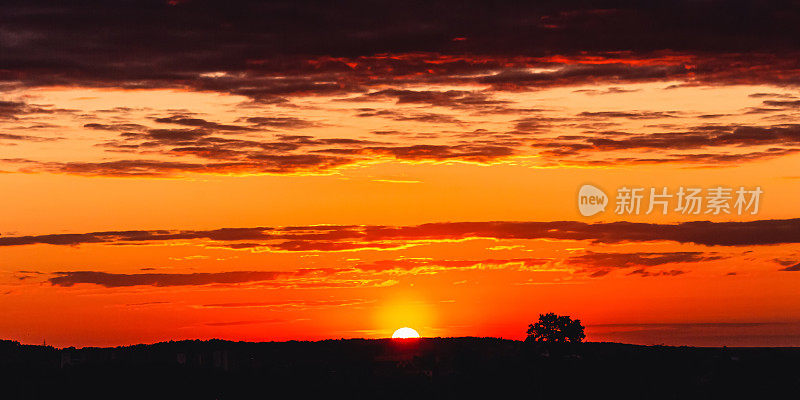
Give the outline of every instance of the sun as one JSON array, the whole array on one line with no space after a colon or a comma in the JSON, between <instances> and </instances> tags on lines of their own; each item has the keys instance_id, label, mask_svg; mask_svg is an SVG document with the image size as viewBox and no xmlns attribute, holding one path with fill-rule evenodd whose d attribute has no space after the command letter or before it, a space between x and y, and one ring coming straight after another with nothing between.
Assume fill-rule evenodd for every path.
<instances>
[{"instance_id":1,"label":"sun","mask_svg":"<svg viewBox=\"0 0 800 400\"><path fill-rule=\"evenodd\" d=\"M411 328L407 327L403 327L403 328L398 329L393 333L392 338L399 338L403 339L410 338L418 338L420 337L419 333L415 330Z\"/></svg>"}]
</instances>

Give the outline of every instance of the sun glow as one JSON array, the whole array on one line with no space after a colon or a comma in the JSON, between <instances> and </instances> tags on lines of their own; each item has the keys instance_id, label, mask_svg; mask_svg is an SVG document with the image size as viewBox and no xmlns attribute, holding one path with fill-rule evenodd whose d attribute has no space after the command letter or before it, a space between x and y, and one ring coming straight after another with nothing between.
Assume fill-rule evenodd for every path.
<instances>
[{"instance_id":1,"label":"sun glow","mask_svg":"<svg viewBox=\"0 0 800 400\"><path fill-rule=\"evenodd\" d=\"M419 338L420 336L417 331L411 328L405 327L398 329L393 333L392 338L399 338L403 339L410 338Z\"/></svg>"}]
</instances>

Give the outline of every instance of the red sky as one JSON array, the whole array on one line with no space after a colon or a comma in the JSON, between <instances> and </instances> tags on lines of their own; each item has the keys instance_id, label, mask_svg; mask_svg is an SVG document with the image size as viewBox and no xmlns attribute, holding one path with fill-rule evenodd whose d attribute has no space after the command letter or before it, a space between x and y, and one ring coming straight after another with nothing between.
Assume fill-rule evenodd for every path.
<instances>
[{"instance_id":1,"label":"red sky","mask_svg":"<svg viewBox=\"0 0 800 400\"><path fill-rule=\"evenodd\" d=\"M699 345L800 346L800 221L796 204L800 195L799 52L795 42L799 10L755 5L734 7L725 16L694 2L678 2L668 10L653 6L511 6L423 5L386 11L354 6L334 10L279 3L260 5L246 2L226 10L192 0L181 4L93 5L89 8L23 3L6 6L0 40L0 298L0 338L60 346L115 345L189 338L272 340L389 336L397 327L410 326L425 336L496 336L519 339L540 313L554 312L582 319L588 340ZM758 213L686 214L674 210L645 214L650 189L708 188L763 189ZM603 188L612 202L604 213L585 218L578 211L577 190L586 183ZM646 195L640 215L614 213L614 196L620 187L642 187Z\"/></svg>"}]
</instances>

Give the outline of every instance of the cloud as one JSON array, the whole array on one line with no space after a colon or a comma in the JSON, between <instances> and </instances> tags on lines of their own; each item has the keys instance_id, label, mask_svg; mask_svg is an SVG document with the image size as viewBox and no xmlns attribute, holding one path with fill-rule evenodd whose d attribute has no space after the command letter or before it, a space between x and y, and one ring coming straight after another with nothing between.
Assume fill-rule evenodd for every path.
<instances>
[{"instance_id":1,"label":"cloud","mask_svg":"<svg viewBox=\"0 0 800 400\"><path fill-rule=\"evenodd\" d=\"M108 124L96 123L87 123L83 125L86 128L97 130L114 131L124 132L125 131L141 131L145 130L145 126L139 124L131 123L112 123Z\"/></svg>"},{"instance_id":2,"label":"cloud","mask_svg":"<svg viewBox=\"0 0 800 400\"><path fill-rule=\"evenodd\" d=\"M767 100L762 103L766 106L772 107L791 108L800 108L800 100Z\"/></svg>"},{"instance_id":3,"label":"cloud","mask_svg":"<svg viewBox=\"0 0 800 400\"><path fill-rule=\"evenodd\" d=\"M224 124L213 122L198 118L194 118L183 115L175 115L168 117L154 118L155 122L174 124L208 129L212 130L227 131L232 132L251 131L255 129L243 126Z\"/></svg>"},{"instance_id":4,"label":"cloud","mask_svg":"<svg viewBox=\"0 0 800 400\"><path fill-rule=\"evenodd\" d=\"M5 50L0 57L0 82L12 87L75 86L139 88L175 88L249 96L253 101L280 105L287 97L331 94L388 96L404 103L464 107L491 105L497 102L481 91L458 92L411 90L408 86L436 83L483 84L497 91L563 85L592 84L601 82L684 81L691 83L750 83L797 84L797 60L800 11L794 3L768 4L754 0L725 4L725 15L720 15L717 2L673 1L668 5L635 2L604 7L573 1L491 6L474 2L469 4L469 12L455 12L463 3L452 1L420 4L410 8L391 2L315 5L284 1L269 2L233 1L231 7L222 11L210 1L191 1L171 6L168 2L152 2L147 5L93 2L91 8L54 2L18 1L4 3L6 14L0 40ZM209 24L207 15L216 15L221 24Z\"/></svg>"},{"instance_id":5,"label":"cloud","mask_svg":"<svg viewBox=\"0 0 800 400\"><path fill-rule=\"evenodd\" d=\"M720 166L726 164L733 164L759 160L765 160L797 153L800 149L791 149L771 148L764 151L757 151L742 153L706 153L670 154L660 157L643 157L637 158L633 157L611 158L584 162L578 161L564 161L565 164L588 165L610 165L614 164L621 165L652 164L677 163L696 164L709 167Z\"/></svg>"},{"instance_id":6,"label":"cloud","mask_svg":"<svg viewBox=\"0 0 800 400\"><path fill-rule=\"evenodd\" d=\"M420 145L387 147L389 146L377 147L367 147L362 151L366 153L380 155L387 155L399 160L422 161L436 161L457 160L479 162L489 162L511 156L515 153L514 149L503 146L481 145Z\"/></svg>"},{"instance_id":7,"label":"cloud","mask_svg":"<svg viewBox=\"0 0 800 400\"><path fill-rule=\"evenodd\" d=\"M83 124L86 129L120 133L99 146L115 157L62 160L58 162L35 161L16 172L48 172L95 176L131 177L178 176L185 174L329 174L346 167L386 160L488 162L521 155L534 156L543 166L672 163L714 165L768 159L793 154L799 145L797 125L692 127L655 133L597 131L615 129L626 121L677 120L685 115L669 111L627 110L588 111L565 118L530 114L544 110L512 103L506 92L571 86L581 93L604 96L633 91L625 83L663 82L665 86L764 84L790 88L800 85L800 47L791 37L800 31L799 7L746 1L727 6L724 18L709 4L680 0L667 7L643 3L616 4L610 9L578 2L493 6L471 4L470 13L452 12L457 3L422 4L412 10L389 2L313 6L284 1L265 3L235 1L224 13L206 1L192 1L173 6L157 1L145 7L97 2L90 7L16 1L3 5L8 15L1 30L0 86L21 92L36 87L171 89L248 97L236 108L243 116L233 121L214 121L187 110L163 110L147 114L154 126L149 128L118 117L134 111L123 107L91 112L109 118ZM434 131L412 136L387 134L408 129L389 126L374 130L395 143L354 143L311 137L300 140L255 138L264 132L326 126L320 123L274 110L306 107L322 96L351 101L380 102L384 105L343 111L364 118L382 118L396 125L429 124ZM752 93L763 105L743 112L787 113L797 108L797 99L783 93ZM29 115L58 112L52 106L31 104L11 99L0 101L0 119L11 120ZM507 132L483 132L467 118L502 114L518 115ZM588 131L554 138L543 133L583 128ZM38 140L35 136L5 136L2 140ZM208 25L207 15L218 15L222 23ZM722 114L706 114L694 117L713 120ZM435 132L439 129L466 129L471 132ZM433 136L442 141L418 143ZM606 86L588 90L577 85ZM458 141L480 137L485 141Z\"/></svg>"},{"instance_id":8,"label":"cloud","mask_svg":"<svg viewBox=\"0 0 800 400\"><path fill-rule=\"evenodd\" d=\"M56 234L29 236L0 236L0 246L13 246L37 244L72 245L99 243L114 244L155 243L177 241L200 240L209 244L235 246L242 243L251 247L254 240L258 245L288 251L333 250L368 248L390 248L417 244L428 241L457 240L478 238L497 239L546 239L611 243L665 241L713 246L746 246L800 243L800 219L774 219L742 222L721 222L697 221L669 224L624 222L588 223L575 221L533 222L505 221L483 222L456 222L434 223L411 226L352 225L281 227L225 228L210 230L109 231L80 234ZM640 254L641 262L646 262L646 256Z\"/></svg>"},{"instance_id":9,"label":"cloud","mask_svg":"<svg viewBox=\"0 0 800 400\"><path fill-rule=\"evenodd\" d=\"M401 112L401 111L385 109L359 108L355 116L360 118L373 117L378 117L387 118L396 121L406 121L421 122L435 124L446 124L463 125L464 122L451 115L431 112L407 111Z\"/></svg>"},{"instance_id":10,"label":"cloud","mask_svg":"<svg viewBox=\"0 0 800 400\"><path fill-rule=\"evenodd\" d=\"M269 302L246 302L218 303L204 304L199 307L204 308L262 308L282 310L299 310L317 308L342 307L358 306L374 302L373 300L355 299L347 300L288 300Z\"/></svg>"},{"instance_id":11,"label":"cloud","mask_svg":"<svg viewBox=\"0 0 800 400\"><path fill-rule=\"evenodd\" d=\"M627 274L629 275L637 275L643 277L669 276L676 276L685 274L686 272L682 270L673 270L653 272L654 271L648 271L644 269L638 269Z\"/></svg>"},{"instance_id":12,"label":"cloud","mask_svg":"<svg viewBox=\"0 0 800 400\"><path fill-rule=\"evenodd\" d=\"M587 89L583 89L572 91L575 93L582 93L588 95L600 95L615 94L636 92L642 89L628 89L616 87L611 87L605 90Z\"/></svg>"},{"instance_id":13,"label":"cloud","mask_svg":"<svg viewBox=\"0 0 800 400\"><path fill-rule=\"evenodd\" d=\"M159 287L180 286L192 286L216 284L234 284L269 281L275 279L283 273L279 272L265 271L240 271L209 273L159 274L155 273L123 274L94 271L71 271L69 272L56 272L54 277L48 279L49 283L55 286L69 287L79 284L94 284L109 288L147 285Z\"/></svg>"},{"instance_id":14,"label":"cloud","mask_svg":"<svg viewBox=\"0 0 800 400\"><path fill-rule=\"evenodd\" d=\"M694 127L683 131L637 134L615 131L592 132L586 135L561 136L554 138L536 139L529 142L531 147L540 150L539 154L552 162L567 164L594 165L626 164L691 163L711 165L752 161L789 155L800 151L800 124L781 124L768 126L708 125ZM615 153L632 150L642 152L641 156L618 157ZM620 117L640 114L614 111L613 115ZM705 149L706 153L687 152ZM596 154L599 158L590 158Z\"/></svg>"},{"instance_id":15,"label":"cloud","mask_svg":"<svg viewBox=\"0 0 800 400\"><path fill-rule=\"evenodd\" d=\"M321 124L294 117L248 117L244 119L250 123L262 128L265 127L287 129L299 129L318 126Z\"/></svg>"},{"instance_id":16,"label":"cloud","mask_svg":"<svg viewBox=\"0 0 800 400\"><path fill-rule=\"evenodd\" d=\"M645 119L670 117L671 112L639 111L582 112L575 117L530 116L514 120L514 130L502 133L479 129L448 138L445 133L407 134L397 131L375 131L377 135L403 140L403 144L351 138L323 138L305 135L277 134L268 139L230 137L236 132L225 132L225 137L215 136L217 131L206 126L192 128L156 129L134 124L85 124L87 128L119 132L118 139L98 144L107 151L128 153L132 156L101 162L66 161L62 162L43 162L32 160L1 160L8 164L20 164L19 172L47 172L80 175L125 177L176 176L192 174L329 174L339 169L370 162L391 160L429 162L453 161L485 164L523 156L537 155L537 162L543 165L623 165L672 163L718 165L767 159L795 154L800 150L800 124L780 124L763 126L707 124L679 130L653 133L632 133L621 130L594 130L579 134L551 137L543 134L559 127L580 127L588 120L594 128L605 127L614 122L596 122L622 118ZM423 114L410 117L391 110L366 112L370 115L388 115L395 119L433 118L433 122L444 122L438 115ZM407 142L445 137L450 143L430 144L409 144ZM0 139L51 140L37 137L4 134ZM285 123L303 125L300 120Z\"/></svg>"},{"instance_id":17,"label":"cloud","mask_svg":"<svg viewBox=\"0 0 800 400\"><path fill-rule=\"evenodd\" d=\"M266 174L329 173L337 169L375 160L384 160L489 163L528 154L531 148L537 151L541 165L559 164L570 165L649 164L672 163L714 165L760 160L790 155L800 151L800 124L786 124L759 126L718 125L714 124L691 127L682 131L637 134L616 130L591 131L583 135L564 135L555 137L519 136L549 131L558 126L570 126L570 118L535 116L515 120L515 130L504 134L479 129L469 133L457 135L471 140L445 144L419 144L405 145L350 138L320 138L304 135L276 135L270 140L256 140L214 136L212 131L205 127L190 129L155 129L129 124L90 124L92 129L119 131L121 140L113 140L101 144L105 149L151 156L155 153L172 157L191 156L209 161L202 163L190 160L122 159L103 162L38 162L34 160L2 160L10 164L22 164L21 172L47 172L97 176L169 176L193 173L227 174L258 173ZM578 119L645 118L670 115L666 112L615 111L582 113ZM639 156L619 156L623 151L638 150ZM32 137L13 136L9 138L37 140ZM424 139L429 136L417 135L411 139ZM400 134L396 130L379 134Z\"/></svg>"},{"instance_id":18,"label":"cloud","mask_svg":"<svg viewBox=\"0 0 800 400\"><path fill-rule=\"evenodd\" d=\"M768 93L760 92L758 93L753 93L749 95L748 96L748 97L755 98L771 98L792 99L796 97L790 94L780 93Z\"/></svg>"},{"instance_id":19,"label":"cloud","mask_svg":"<svg viewBox=\"0 0 800 400\"><path fill-rule=\"evenodd\" d=\"M480 78L478 82L492 85L496 89L519 89L533 87L569 86L602 82L618 83L622 82L631 83L685 78L691 71L684 65L636 65L620 62L618 63L596 64L581 64L563 65L553 70L537 72L531 72L527 70L506 70L493 75Z\"/></svg>"},{"instance_id":20,"label":"cloud","mask_svg":"<svg viewBox=\"0 0 800 400\"><path fill-rule=\"evenodd\" d=\"M34 136L26 135L20 135L0 133L0 140L19 141L42 142L60 140L60 138L51 138Z\"/></svg>"},{"instance_id":21,"label":"cloud","mask_svg":"<svg viewBox=\"0 0 800 400\"><path fill-rule=\"evenodd\" d=\"M66 271L54 272L52 277L46 280L53 286L70 287L80 284L88 284L111 288L142 286L159 287L256 284L260 287L310 289L375 287L387 287L399 283L394 280L378 279L368 276L333 276L348 271L344 269L301 269L294 271L241 271L194 273L143 273L127 274L96 271ZM222 303L203 306L209 308L218 308L237 307L241 308L266 307L263 303ZM287 303L280 307L289 307ZM321 302L318 306L325 306Z\"/></svg>"},{"instance_id":22,"label":"cloud","mask_svg":"<svg viewBox=\"0 0 800 400\"><path fill-rule=\"evenodd\" d=\"M708 147L762 145L771 145L782 144L796 146L800 145L800 125L791 124L764 127L752 126L710 126L700 127L687 131L632 135L619 139L588 136L560 137L553 141L544 141L532 144L535 147L569 149L576 151L606 151L640 149L652 150L663 149L673 149L678 150L695 149ZM626 115L634 113L614 113L614 115Z\"/></svg>"},{"instance_id":23,"label":"cloud","mask_svg":"<svg viewBox=\"0 0 800 400\"><path fill-rule=\"evenodd\" d=\"M602 277L610 273L610 270L604 269L599 269L589 274L589 277L593 278L597 278Z\"/></svg>"},{"instance_id":24,"label":"cloud","mask_svg":"<svg viewBox=\"0 0 800 400\"><path fill-rule=\"evenodd\" d=\"M142 138L151 139L159 142L172 143L177 143L195 140L209 135L211 133L204 129L151 129L142 134L132 133L123 133L121 136L125 138L132 138L130 139Z\"/></svg>"},{"instance_id":25,"label":"cloud","mask_svg":"<svg viewBox=\"0 0 800 400\"><path fill-rule=\"evenodd\" d=\"M76 175L118 177L145 177L181 175L187 173L220 174L259 173L272 174L317 173L328 173L334 168L352 164L353 160L343 157L311 154L303 155L274 155L265 154L251 156L249 160L239 161L203 163L191 162L180 162L153 160L123 160L104 162L49 162L35 166L27 167L35 170ZM182 148L186 152L195 152L209 155L212 149Z\"/></svg>"},{"instance_id":26,"label":"cloud","mask_svg":"<svg viewBox=\"0 0 800 400\"><path fill-rule=\"evenodd\" d=\"M607 275L615 269L622 269L637 268L626 275L636 275L642 277L672 276L683 275L686 271L675 269L669 270L653 271L652 268L667 264L686 263L694 263L717 260L726 258L715 253L691 252L643 252L621 253L610 253L587 251L583 254L569 257L563 260L564 265L583 267L575 272L588 274L590 278L599 278Z\"/></svg>"},{"instance_id":27,"label":"cloud","mask_svg":"<svg viewBox=\"0 0 800 400\"><path fill-rule=\"evenodd\" d=\"M377 250L400 249L408 245L396 242L370 242L366 243L354 241L305 240L288 240L270 244L264 244L256 245L256 247L261 247L275 251L286 251L290 252L307 251L315 251L332 252L343 251L366 250Z\"/></svg>"},{"instance_id":28,"label":"cloud","mask_svg":"<svg viewBox=\"0 0 800 400\"><path fill-rule=\"evenodd\" d=\"M493 269L516 268L522 270L535 269L551 262L551 259L531 258L499 259L467 260L443 260L421 259L408 258L408 259L381 260L357 264L353 267L359 271L380 273L385 272L396 274L404 274L433 273L450 270L484 270Z\"/></svg>"},{"instance_id":29,"label":"cloud","mask_svg":"<svg viewBox=\"0 0 800 400\"><path fill-rule=\"evenodd\" d=\"M793 258L774 258L776 259L772 259L772 261L782 266L789 266L793 264L797 263L797 260Z\"/></svg>"},{"instance_id":30,"label":"cloud","mask_svg":"<svg viewBox=\"0 0 800 400\"><path fill-rule=\"evenodd\" d=\"M319 138L303 135L274 135L272 140L257 140L212 136L214 132L204 127L193 129L151 129L143 127L139 132L124 132L119 135L123 140L109 141L100 145L112 151L137 152L151 157L153 153L174 157L190 155L199 158L215 161L229 161L224 164L207 164L206 173L216 173L220 170L251 172L292 173L305 170L325 171L341 166L357 162L357 159L346 159L342 157L325 157L307 152L292 153L297 149L324 146L337 146L339 152L370 145L379 144L380 142L347 138ZM192 163L186 163L185 167L166 168L153 170L153 175L185 172L204 172Z\"/></svg>"},{"instance_id":31,"label":"cloud","mask_svg":"<svg viewBox=\"0 0 800 400\"><path fill-rule=\"evenodd\" d=\"M178 176L192 173L205 174L328 174L338 169L377 159L426 162L458 161L484 164L508 158L517 153L512 147L490 144L422 145L398 146L374 146L379 142L345 138L315 138L303 136L293 136L279 137L277 141L267 142L209 137L209 132L202 129L151 129L144 133L126 132L122 134L126 142L104 142L104 147L118 151L132 152L140 150L143 155L156 152L170 156L189 155L205 159L210 162L160 160L154 159L124 159L101 162L39 162L34 160L12 159L0 160L7 163L23 165L20 170L26 172L45 172L89 176L128 177ZM301 147L318 147L304 152L290 152ZM136 144L130 140L146 140Z\"/></svg>"},{"instance_id":32,"label":"cloud","mask_svg":"<svg viewBox=\"0 0 800 400\"><path fill-rule=\"evenodd\" d=\"M17 279L21 281L33 278L35 278L44 274L44 273L39 271L25 270L19 270L14 273L13 276Z\"/></svg>"},{"instance_id":33,"label":"cloud","mask_svg":"<svg viewBox=\"0 0 800 400\"><path fill-rule=\"evenodd\" d=\"M540 133L548 131L557 125L556 124L568 121L568 118L558 117L551 117L537 116L535 117L527 117L516 120L513 133L522 133L526 134L531 133Z\"/></svg>"},{"instance_id":34,"label":"cloud","mask_svg":"<svg viewBox=\"0 0 800 400\"><path fill-rule=\"evenodd\" d=\"M780 271L784 271L795 272L800 271L800 263L797 263L797 264L785 267L785 268L780 269Z\"/></svg>"},{"instance_id":35,"label":"cloud","mask_svg":"<svg viewBox=\"0 0 800 400\"><path fill-rule=\"evenodd\" d=\"M0 100L0 120L16 120L20 117L35 114L51 114L59 112L69 112L73 110L59 109L55 109L48 105L44 105L30 104L24 101Z\"/></svg>"},{"instance_id":36,"label":"cloud","mask_svg":"<svg viewBox=\"0 0 800 400\"><path fill-rule=\"evenodd\" d=\"M639 119L654 119L675 118L675 112L667 111L604 111L600 112L582 112L578 114L578 117L593 118L604 119L608 118Z\"/></svg>"},{"instance_id":37,"label":"cloud","mask_svg":"<svg viewBox=\"0 0 800 400\"><path fill-rule=\"evenodd\" d=\"M441 91L425 90L425 91L401 89L385 89L372 92L353 98L343 99L347 101L371 101L390 98L396 100L396 104L424 104L432 106L446 107L455 109L478 108L506 104L510 102L493 99L489 93L476 91L455 90Z\"/></svg>"},{"instance_id":38,"label":"cloud","mask_svg":"<svg viewBox=\"0 0 800 400\"><path fill-rule=\"evenodd\" d=\"M710 255L700 252L671 252L661 253L645 252L623 253L604 253L588 251L586 253L578 256L573 256L566 259L565 263L571 265L578 265L590 267L615 268L648 267L677 263L692 263L722 259L724 257L717 255Z\"/></svg>"}]
</instances>

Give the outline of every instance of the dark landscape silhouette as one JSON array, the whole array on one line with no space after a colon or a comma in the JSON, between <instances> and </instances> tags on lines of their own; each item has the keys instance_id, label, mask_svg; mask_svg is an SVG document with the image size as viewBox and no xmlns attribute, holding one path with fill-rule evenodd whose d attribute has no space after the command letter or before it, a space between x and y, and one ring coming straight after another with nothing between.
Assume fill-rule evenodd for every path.
<instances>
[{"instance_id":1,"label":"dark landscape silhouette","mask_svg":"<svg viewBox=\"0 0 800 400\"><path fill-rule=\"evenodd\" d=\"M252 343L220 340L189 340L107 348L55 348L50 346L24 345L14 341L0 341L0 370L3 398L183 398L202 399L347 397L352 398L531 398L552 399L596 397L666 399L705 398L771 398L800 390L800 348L712 348L653 346L556 340L535 340L519 341L494 338L461 337L454 338L388 339L354 339ZM566 321L569 317L552 318L548 313L539 321ZM575 320L567 326L580 326L580 320Z\"/></svg>"}]
</instances>

